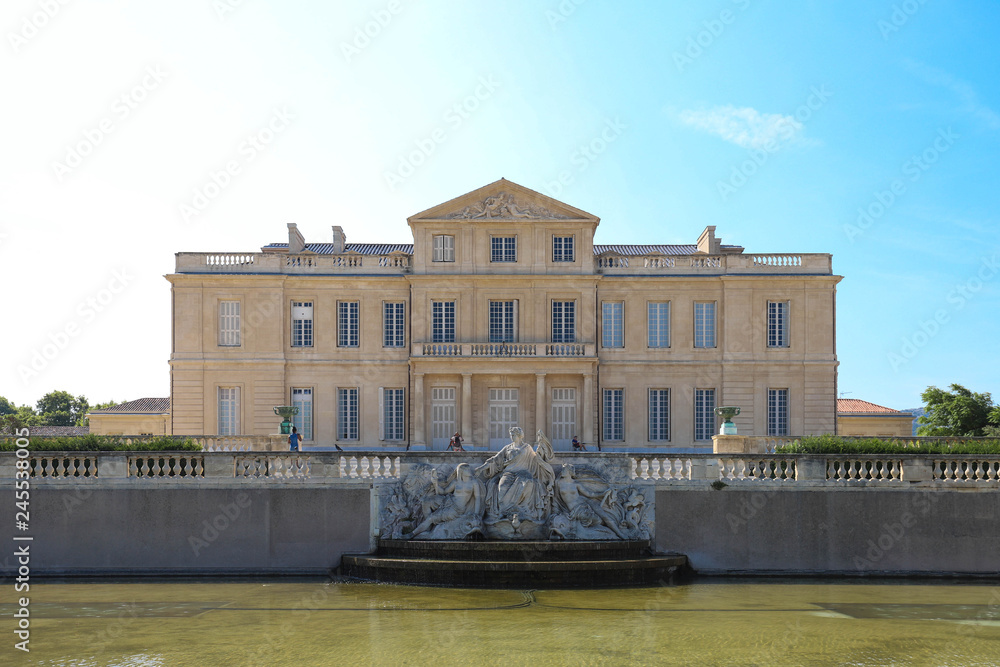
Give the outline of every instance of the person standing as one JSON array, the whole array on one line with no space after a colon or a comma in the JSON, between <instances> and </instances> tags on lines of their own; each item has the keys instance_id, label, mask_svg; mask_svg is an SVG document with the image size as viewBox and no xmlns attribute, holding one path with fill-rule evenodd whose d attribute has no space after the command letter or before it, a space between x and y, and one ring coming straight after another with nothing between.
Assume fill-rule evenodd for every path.
<instances>
[{"instance_id":1,"label":"person standing","mask_svg":"<svg viewBox=\"0 0 1000 667\"><path fill-rule=\"evenodd\" d=\"M301 435L297 431L297 427L293 426L290 434L288 440L290 447L290 451L296 452L299 451L299 444L301 440Z\"/></svg>"},{"instance_id":2,"label":"person standing","mask_svg":"<svg viewBox=\"0 0 1000 667\"><path fill-rule=\"evenodd\" d=\"M452 437L449 443L447 451L465 451L462 445L463 439L458 431Z\"/></svg>"}]
</instances>

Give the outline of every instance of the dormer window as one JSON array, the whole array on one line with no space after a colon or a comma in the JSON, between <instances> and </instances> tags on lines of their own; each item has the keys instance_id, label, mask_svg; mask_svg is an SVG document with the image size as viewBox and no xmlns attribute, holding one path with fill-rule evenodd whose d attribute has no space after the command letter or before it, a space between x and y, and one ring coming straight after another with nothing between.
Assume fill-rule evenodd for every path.
<instances>
[{"instance_id":1,"label":"dormer window","mask_svg":"<svg viewBox=\"0 0 1000 667\"><path fill-rule=\"evenodd\" d=\"M432 262L455 262L455 237L452 235L433 235L433 245Z\"/></svg>"},{"instance_id":2,"label":"dormer window","mask_svg":"<svg viewBox=\"0 0 1000 667\"><path fill-rule=\"evenodd\" d=\"M491 262L497 263L506 262L517 262L516 236L493 236L491 239Z\"/></svg>"}]
</instances>

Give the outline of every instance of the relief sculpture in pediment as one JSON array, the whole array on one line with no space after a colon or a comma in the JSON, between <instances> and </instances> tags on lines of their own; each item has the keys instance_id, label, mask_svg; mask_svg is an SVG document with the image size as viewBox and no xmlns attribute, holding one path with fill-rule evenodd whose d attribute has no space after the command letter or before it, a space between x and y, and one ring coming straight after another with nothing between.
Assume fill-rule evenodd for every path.
<instances>
[{"instance_id":1,"label":"relief sculpture in pediment","mask_svg":"<svg viewBox=\"0 0 1000 667\"><path fill-rule=\"evenodd\" d=\"M448 219L565 219L566 216L559 215L541 206L518 202L513 195L505 192L501 192L495 195L488 196L482 201L466 207L461 211L448 215Z\"/></svg>"}]
</instances>

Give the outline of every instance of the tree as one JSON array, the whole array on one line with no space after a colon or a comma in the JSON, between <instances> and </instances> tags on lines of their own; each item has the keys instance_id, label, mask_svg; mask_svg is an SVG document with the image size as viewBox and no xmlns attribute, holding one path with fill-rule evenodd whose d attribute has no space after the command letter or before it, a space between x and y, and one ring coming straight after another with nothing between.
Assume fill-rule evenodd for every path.
<instances>
[{"instance_id":1,"label":"tree","mask_svg":"<svg viewBox=\"0 0 1000 667\"><path fill-rule=\"evenodd\" d=\"M4 397L0 395L0 416L3 416L16 413L17 409L17 406Z\"/></svg>"},{"instance_id":2,"label":"tree","mask_svg":"<svg viewBox=\"0 0 1000 667\"><path fill-rule=\"evenodd\" d=\"M44 395L36 404L36 409L40 416L43 425L60 426L68 426L79 425L83 420L89 408L88 402L85 396L81 395L74 398L68 391L53 391Z\"/></svg>"},{"instance_id":3,"label":"tree","mask_svg":"<svg viewBox=\"0 0 1000 667\"><path fill-rule=\"evenodd\" d=\"M30 406L20 406L13 412L0 416L0 433L7 435L24 428L29 428L40 424L40 418Z\"/></svg>"},{"instance_id":4,"label":"tree","mask_svg":"<svg viewBox=\"0 0 1000 667\"><path fill-rule=\"evenodd\" d=\"M999 415L990 393L975 393L958 384L950 384L950 392L930 385L920 396L924 402L925 414L918 418L918 423L922 424L916 433L921 436L983 436L992 418Z\"/></svg>"}]
</instances>

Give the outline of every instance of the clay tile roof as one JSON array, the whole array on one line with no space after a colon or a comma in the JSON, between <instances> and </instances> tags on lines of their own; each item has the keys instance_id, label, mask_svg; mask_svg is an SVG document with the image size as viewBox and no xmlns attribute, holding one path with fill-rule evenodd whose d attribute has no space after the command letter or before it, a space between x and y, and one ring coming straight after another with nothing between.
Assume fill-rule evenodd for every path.
<instances>
[{"instance_id":1,"label":"clay tile roof","mask_svg":"<svg viewBox=\"0 0 1000 667\"><path fill-rule=\"evenodd\" d=\"M909 415L910 413L896 410L859 399L837 399L837 413L844 413L884 414L890 414Z\"/></svg>"},{"instance_id":2,"label":"clay tile roof","mask_svg":"<svg viewBox=\"0 0 1000 667\"><path fill-rule=\"evenodd\" d=\"M31 436L63 437L72 436L83 436L89 434L89 427L85 426L29 426Z\"/></svg>"},{"instance_id":3,"label":"clay tile roof","mask_svg":"<svg viewBox=\"0 0 1000 667\"><path fill-rule=\"evenodd\" d=\"M170 398L141 398L132 401L128 401L108 408L90 411L89 414L130 414L141 413L160 414L169 412L170 408Z\"/></svg>"}]
</instances>

